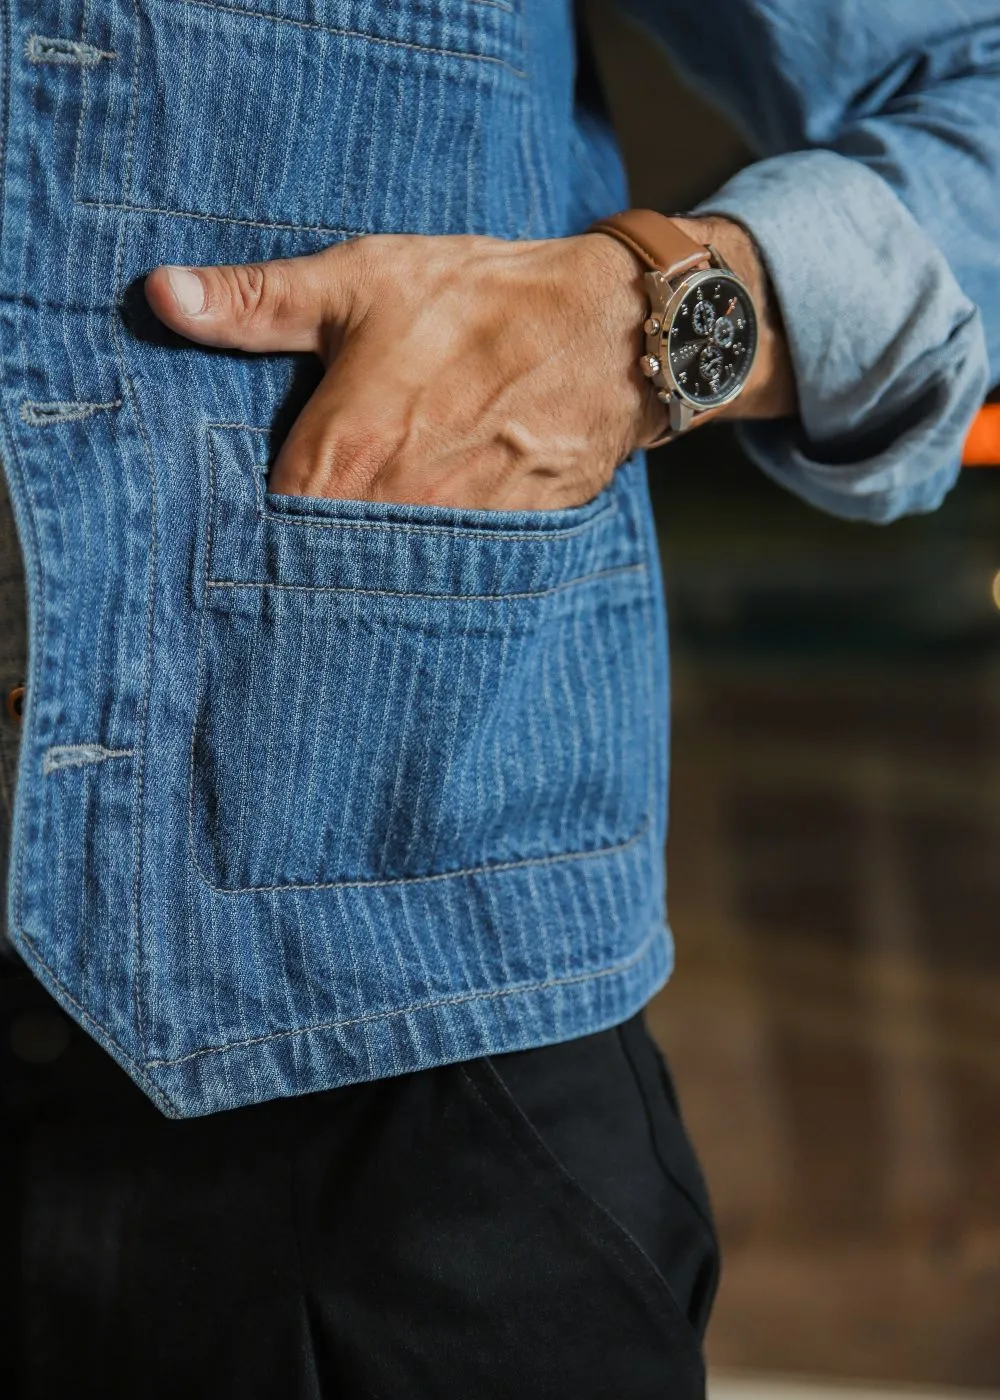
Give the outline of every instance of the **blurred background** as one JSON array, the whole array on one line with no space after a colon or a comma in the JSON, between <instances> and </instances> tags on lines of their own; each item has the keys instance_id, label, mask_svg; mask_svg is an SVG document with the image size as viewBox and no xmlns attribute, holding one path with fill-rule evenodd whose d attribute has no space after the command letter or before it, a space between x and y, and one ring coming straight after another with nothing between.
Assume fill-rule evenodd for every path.
<instances>
[{"instance_id":1,"label":"blurred background","mask_svg":"<svg viewBox=\"0 0 1000 1400\"><path fill-rule=\"evenodd\" d=\"M708 1340L718 1400L757 1400L825 1391L782 1389L781 1378L809 1376L826 1383L917 1387L929 1393L1000 1391L1000 468L967 470L940 512L884 527L839 523L783 494L746 461L728 430L714 426L650 457L671 620L674 678L669 899L679 958L676 977L651 1007L651 1025L670 1056L689 1126L709 1177L724 1251L723 1283ZM658 47L601 3L586 11L594 53L630 166L633 202L667 210L688 207L750 158L735 133L678 82ZM662 131L699 131L665 161ZM650 122L650 93L663 120Z\"/></svg>"}]
</instances>

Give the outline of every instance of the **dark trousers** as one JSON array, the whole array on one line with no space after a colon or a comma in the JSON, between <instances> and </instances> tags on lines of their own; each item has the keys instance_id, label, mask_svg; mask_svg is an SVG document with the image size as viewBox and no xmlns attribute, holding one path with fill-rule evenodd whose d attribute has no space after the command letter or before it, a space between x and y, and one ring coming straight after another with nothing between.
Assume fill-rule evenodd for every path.
<instances>
[{"instance_id":1,"label":"dark trousers","mask_svg":"<svg viewBox=\"0 0 1000 1400\"><path fill-rule=\"evenodd\" d=\"M2 979L2 1111L0 1151L3 1275L8 1282L0 1391L7 1400L230 1400L312 1399L457 1400L703 1400L704 1382L700 1343L717 1283L717 1254L707 1197L664 1064L639 1017L615 1029L552 1047L490 1058L188 1121L167 1121L25 973Z\"/></svg>"}]
</instances>

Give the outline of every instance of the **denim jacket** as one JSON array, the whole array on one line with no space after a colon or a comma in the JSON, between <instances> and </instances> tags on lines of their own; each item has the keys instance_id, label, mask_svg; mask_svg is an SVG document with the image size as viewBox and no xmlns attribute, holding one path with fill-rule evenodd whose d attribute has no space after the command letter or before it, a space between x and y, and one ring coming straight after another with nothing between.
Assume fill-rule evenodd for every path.
<instances>
[{"instance_id":1,"label":"denim jacket","mask_svg":"<svg viewBox=\"0 0 1000 1400\"><path fill-rule=\"evenodd\" d=\"M235 0L9 0L4 16L0 289L0 441L27 581L30 648L6 891L8 934L35 974L169 1115L185 1116L572 1037L624 1020L667 979L673 958L664 907L668 691L664 612L643 456L636 452L589 505L551 512L474 511L289 497L268 492L267 465L318 371L306 358L207 352L174 339L147 312L140 280L157 263L240 262L301 254L369 231L482 232L513 239L565 236L629 200L607 115L576 95L574 18L567 0ZM636 0L637 15L745 126L764 157L709 203L752 229L774 276L800 384L799 418L746 430L747 446L763 468L824 508L878 520L936 504L953 480L967 424L1000 343L996 274L998 13L996 4L909 0L871 30L855 3L817 3L799 16L789 0Z\"/></svg>"}]
</instances>

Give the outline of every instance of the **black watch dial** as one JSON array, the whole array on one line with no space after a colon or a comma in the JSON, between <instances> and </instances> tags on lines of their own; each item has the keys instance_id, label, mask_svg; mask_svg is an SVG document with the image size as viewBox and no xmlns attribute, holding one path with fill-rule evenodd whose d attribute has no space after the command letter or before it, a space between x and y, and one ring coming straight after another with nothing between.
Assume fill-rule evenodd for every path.
<instances>
[{"instance_id":1,"label":"black watch dial","mask_svg":"<svg viewBox=\"0 0 1000 1400\"><path fill-rule=\"evenodd\" d=\"M662 346L675 380L684 395L699 407L711 407L730 398L746 380L756 347L757 329L756 317L748 292L728 274L712 272L689 290L677 307L671 324L665 329Z\"/></svg>"}]
</instances>

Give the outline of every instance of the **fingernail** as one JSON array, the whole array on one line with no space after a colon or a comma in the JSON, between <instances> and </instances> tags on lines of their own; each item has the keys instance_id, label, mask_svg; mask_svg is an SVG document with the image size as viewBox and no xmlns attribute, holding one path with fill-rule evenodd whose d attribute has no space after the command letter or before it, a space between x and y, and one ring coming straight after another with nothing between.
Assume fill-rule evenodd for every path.
<instances>
[{"instance_id":1,"label":"fingernail","mask_svg":"<svg viewBox=\"0 0 1000 1400\"><path fill-rule=\"evenodd\" d=\"M182 313L188 316L197 316L203 311L205 304L205 291L202 279L189 269L181 267L169 267L166 271L171 290Z\"/></svg>"}]
</instances>

